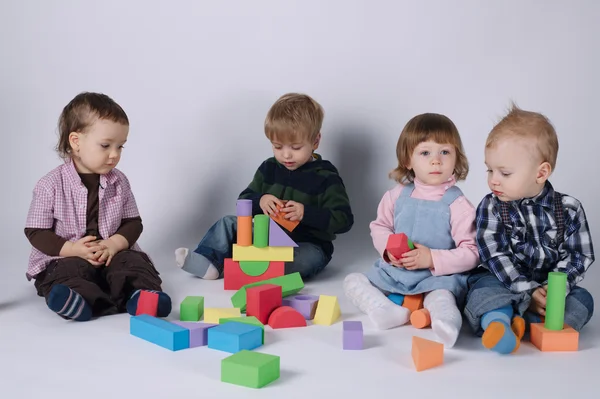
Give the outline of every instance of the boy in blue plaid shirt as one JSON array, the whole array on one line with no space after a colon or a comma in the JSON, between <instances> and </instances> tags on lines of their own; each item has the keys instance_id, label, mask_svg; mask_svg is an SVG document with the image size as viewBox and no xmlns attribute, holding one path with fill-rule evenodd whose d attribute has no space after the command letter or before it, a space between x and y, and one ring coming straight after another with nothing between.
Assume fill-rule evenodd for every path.
<instances>
[{"instance_id":1,"label":"boy in blue plaid shirt","mask_svg":"<svg viewBox=\"0 0 600 399\"><path fill-rule=\"evenodd\" d=\"M559 144L555 130L546 117L541 114L522 110L513 105L509 113L493 128L486 141L485 154L489 186L492 191L478 205L476 216L476 237L481 264L468 279L469 290L464 313L473 331L481 337L484 347L500 353L511 353L517 350L526 328L532 322L542 322L545 315L548 272L555 271L566 272L568 282L564 322L579 332L593 315L593 298L587 290L578 286L594 259L592 240L582 204L575 198L555 191L548 180L555 167Z\"/></svg>"}]
</instances>

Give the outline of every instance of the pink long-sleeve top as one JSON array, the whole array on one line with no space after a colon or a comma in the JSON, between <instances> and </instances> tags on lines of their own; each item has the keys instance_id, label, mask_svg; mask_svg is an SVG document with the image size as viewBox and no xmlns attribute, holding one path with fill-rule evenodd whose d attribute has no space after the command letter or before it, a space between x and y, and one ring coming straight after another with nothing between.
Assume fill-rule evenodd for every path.
<instances>
[{"instance_id":1,"label":"pink long-sleeve top","mask_svg":"<svg viewBox=\"0 0 600 399\"><path fill-rule=\"evenodd\" d=\"M464 272L475 268L479 263L479 256L475 240L475 219L476 209L464 195L457 198L450 206L450 218L451 232L456 248L451 250L431 249L433 265L431 271L433 275L441 276ZM394 234L394 218L395 204L404 187L401 183L385 193L379 204L376 219L370 223L371 236L375 248L385 261L389 262L385 249L389 235ZM457 182L453 179L443 185L426 185L418 180L414 182L415 186L411 198L440 201L446 190Z\"/></svg>"}]
</instances>

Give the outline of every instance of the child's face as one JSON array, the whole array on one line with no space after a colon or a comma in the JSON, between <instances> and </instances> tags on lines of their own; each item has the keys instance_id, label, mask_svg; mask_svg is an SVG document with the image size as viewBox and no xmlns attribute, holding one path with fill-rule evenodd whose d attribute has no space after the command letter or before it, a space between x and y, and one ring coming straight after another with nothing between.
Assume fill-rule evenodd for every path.
<instances>
[{"instance_id":1,"label":"child's face","mask_svg":"<svg viewBox=\"0 0 600 399\"><path fill-rule=\"evenodd\" d=\"M453 174L456 162L456 150L453 144L439 144L433 141L420 142L415 148L411 157L410 164L406 166L414 172L416 179L428 185L438 185L447 182Z\"/></svg>"},{"instance_id":2,"label":"child's face","mask_svg":"<svg viewBox=\"0 0 600 399\"><path fill-rule=\"evenodd\" d=\"M89 173L106 174L116 167L120 159L123 146L127 140L129 127L109 120L98 119L89 128L86 133L80 133L74 132L70 134L69 139L76 168L79 173Z\"/></svg>"},{"instance_id":3,"label":"child's face","mask_svg":"<svg viewBox=\"0 0 600 399\"><path fill-rule=\"evenodd\" d=\"M487 167L488 184L493 193L502 201L511 201L534 197L542 190L545 179L540 174L542 166L531 139L503 138L485 150L485 163Z\"/></svg>"},{"instance_id":4,"label":"child's face","mask_svg":"<svg viewBox=\"0 0 600 399\"><path fill-rule=\"evenodd\" d=\"M277 161L285 166L290 171L296 170L309 161L312 157L313 151L317 149L320 141L320 133L314 143L307 140L305 140L293 143L284 143L277 140L272 141L273 153Z\"/></svg>"}]
</instances>

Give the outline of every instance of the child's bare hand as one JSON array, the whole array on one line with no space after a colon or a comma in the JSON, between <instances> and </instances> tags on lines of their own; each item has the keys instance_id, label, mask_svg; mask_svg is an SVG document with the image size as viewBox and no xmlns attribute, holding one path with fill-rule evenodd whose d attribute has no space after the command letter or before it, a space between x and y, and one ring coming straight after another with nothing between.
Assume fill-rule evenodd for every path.
<instances>
[{"instance_id":1,"label":"child's bare hand","mask_svg":"<svg viewBox=\"0 0 600 399\"><path fill-rule=\"evenodd\" d=\"M266 194L261 197L259 204L265 215L274 216L278 214L278 206L282 208L285 204L275 196L268 194Z\"/></svg>"},{"instance_id":2,"label":"child's bare hand","mask_svg":"<svg viewBox=\"0 0 600 399\"><path fill-rule=\"evenodd\" d=\"M396 258L388 251L386 251L387 255L388 259L389 257L389 261L388 263L394 266L402 268L403 266L400 260Z\"/></svg>"},{"instance_id":3,"label":"child's bare hand","mask_svg":"<svg viewBox=\"0 0 600 399\"><path fill-rule=\"evenodd\" d=\"M124 249L128 247L128 242L122 235L116 234L108 239L97 242L105 248L101 251L97 252L94 260L100 264L104 264L108 267L110 264L113 257L119 252Z\"/></svg>"},{"instance_id":4,"label":"child's bare hand","mask_svg":"<svg viewBox=\"0 0 600 399\"><path fill-rule=\"evenodd\" d=\"M303 219L304 211L304 205L300 203L293 201L287 201L284 208L280 210L285 214L283 218L293 221L300 221Z\"/></svg>"},{"instance_id":5,"label":"child's bare hand","mask_svg":"<svg viewBox=\"0 0 600 399\"><path fill-rule=\"evenodd\" d=\"M75 242L69 242L70 246L67 256L76 256L86 260L95 266L99 266L103 263L98 263L96 254L100 253L106 248L97 241L95 236L86 236Z\"/></svg>"},{"instance_id":6,"label":"child's bare hand","mask_svg":"<svg viewBox=\"0 0 600 399\"><path fill-rule=\"evenodd\" d=\"M413 242L415 249L407 252L402 255L401 263L407 270L428 269L433 266L431 252L429 248Z\"/></svg>"},{"instance_id":7,"label":"child's bare hand","mask_svg":"<svg viewBox=\"0 0 600 399\"><path fill-rule=\"evenodd\" d=\"M532 299L530 303L529 310L530 310L540 315L545 316L546 312L547 288L545 287L539 287L532 293Z\"/></svg>"}]
</instances>

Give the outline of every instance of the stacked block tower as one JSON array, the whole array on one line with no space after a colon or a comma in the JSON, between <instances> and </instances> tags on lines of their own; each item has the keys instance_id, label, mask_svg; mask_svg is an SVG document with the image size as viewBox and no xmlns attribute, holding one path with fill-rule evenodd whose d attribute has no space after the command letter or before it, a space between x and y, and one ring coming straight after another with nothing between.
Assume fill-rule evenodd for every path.
<instances>
[{"instance_id":1,"label":"stacked block tower","mask_svg":"<svg viewBox=\"0 0 600 399\"><path fill-rule=\"evenodd\" d=\"M293 248L298 246L278 224L275 220L266 215L257 215L252 218L252 200L238 200L236 208L237 218L237 241L232 248L232 258L225 259L224 268L224 290L238 290L245 285L279 277L284 275L284 262L293 262ZM282 223L290 232L297 224Z\"/></svg>"}]
</instances>

